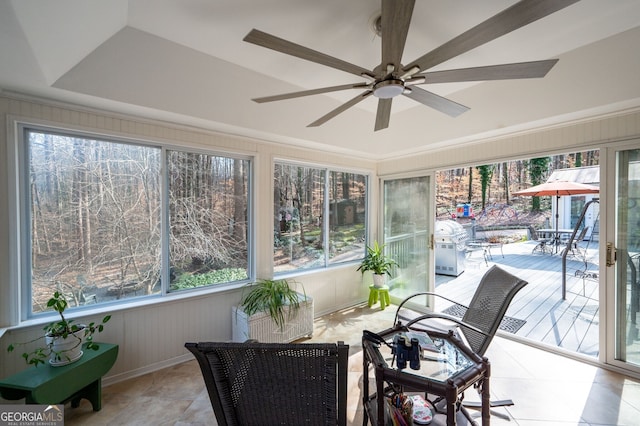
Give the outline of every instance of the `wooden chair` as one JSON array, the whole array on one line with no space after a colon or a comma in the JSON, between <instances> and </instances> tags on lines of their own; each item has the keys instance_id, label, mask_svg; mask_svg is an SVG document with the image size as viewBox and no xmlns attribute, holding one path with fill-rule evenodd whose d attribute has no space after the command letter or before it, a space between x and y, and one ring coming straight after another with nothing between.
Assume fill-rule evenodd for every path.
<instances>
[{"instance_id":1,"label":"wooden chair","mask_svg":"<svg viewBox=\"0 0 640 426\"><path fill-rule=\"evenodd\" d=\"M251 341L244 343L219 342L186 343L185 347L193 353L200 366L218 425L223 426L302 425L346 425L347 381L348 346L342 343L298 344L260 343Z\"/></svg>"}]
</instances>

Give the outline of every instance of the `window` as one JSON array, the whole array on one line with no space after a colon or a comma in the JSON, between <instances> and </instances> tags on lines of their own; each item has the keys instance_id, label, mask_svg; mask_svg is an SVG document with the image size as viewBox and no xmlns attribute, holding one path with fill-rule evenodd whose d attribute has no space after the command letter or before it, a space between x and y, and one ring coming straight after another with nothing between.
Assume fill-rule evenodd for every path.
<instances>
[{"instance_id":1,"label":"window","mask_svg":"<svg viewBox=\"0 0 640 426\"><path fill-rule=\"evenodd\" d=\"M282 273L291 271L325 267L329 265L359 259L364 255L364 245L366 232L367 176L360 174L276 162L274 176L274 273Z\"/></svg>"},{"instance_id":2,"label":"window","mask_svg":"<svg viewBox=\"0 0 640 426\"><path fill-rule=\"evenodd\" d=\"M184 290L247 280L250 275L248 241L249 160L182 151L165 147L55 133L44 129L25 128L21 164L28 165L19 173L22 177L20 198L23 202L22 277L28 316L46 310L46 302L54 290L63 291L72 306L128 300Z\"/></svg>"}]
</instances>

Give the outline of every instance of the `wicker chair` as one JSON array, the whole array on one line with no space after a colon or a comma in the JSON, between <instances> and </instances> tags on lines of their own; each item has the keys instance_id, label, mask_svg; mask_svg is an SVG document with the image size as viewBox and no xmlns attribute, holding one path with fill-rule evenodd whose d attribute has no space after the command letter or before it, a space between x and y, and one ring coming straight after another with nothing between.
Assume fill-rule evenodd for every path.
<instances>
[{"instance_id":1,"label":"wicker chair","mask_svg":"<svg viewBox=\"0 0 640 426\"><path fill-rule=\"evenodd\" d=\"M200 366L217 421L220 426L235 425L247 426L256 425L346 425L348 345L342 343L332 344L258 343L253 341L244 343L218 343L214 342L186 343L185 347L193 353Z\"/></svg>"},{"instance_id":2,"label":"wicker chair","mask_svg":"<svg viewBox=\"0 0 640 426\"><path fill-rule=\"evenodd\" d=\"M440 320L435 324L430 320L435 318L453 322L473 351L483 357L496 333L509 305L516 294L525 286L527 282L494 265L483 276L476 290L468 307L463 305L466 310L462 319L436 312L424 314L419 314L402 309L404 304L414 297L424 295L433 295L444 299L453 303L457 302L437 294L429 292L423 292L412 295L400 303L396 311L394 322L398 323L403 316L406 321L405 327L424 330L435 329L442 331L444 325ZM491 407L514 405L512 400L491 401ZM476 404L464 402L465 407L478 408Z\"/></svg>"}]
</instances>

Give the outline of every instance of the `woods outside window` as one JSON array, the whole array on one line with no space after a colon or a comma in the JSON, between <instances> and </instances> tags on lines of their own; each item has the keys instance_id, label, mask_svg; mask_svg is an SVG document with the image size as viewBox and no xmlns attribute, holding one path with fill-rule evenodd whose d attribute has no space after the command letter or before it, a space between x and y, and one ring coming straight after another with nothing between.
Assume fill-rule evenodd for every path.
<instances>
[{"instance_id":1,"label":"woods outside window","mask_svg":"<svg viewBox=\"0 0 640 426\"><path fill-rule=\"evenodd\" d=\"M163 147L53 132L46 129L24 128L22 134L20 198L22 203L21 264L23 289L30 304L26 310L30 316L46 309L46 302L54 290L62 291L73 306L114 302L249 280L248 212L250 160L185 151Z\"/></svg>"},{"instance_id":2,"label":"woods outside window","mask_svg":"<svg viewBox=\"0 0 640 426\"><path fill-rule=\"evenodd\" d=\"M367 175L343 171L336 171L323 168L277 162L274 171L274 270L276 274L308 269L326 267L331 265L363 258L366 231Z\"/></svg>"}]
</instances>

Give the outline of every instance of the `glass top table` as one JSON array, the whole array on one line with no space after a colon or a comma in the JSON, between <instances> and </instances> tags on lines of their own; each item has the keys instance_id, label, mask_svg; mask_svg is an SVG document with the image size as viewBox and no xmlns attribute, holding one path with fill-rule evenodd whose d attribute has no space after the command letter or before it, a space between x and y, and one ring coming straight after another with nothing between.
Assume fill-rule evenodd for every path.
<instances>
[{"instance_id":1,"label":"glass top table","mask_svg":"<svg viewBox=\"0 0 640 426\"><path fill-rule=\"evenodd\" d=\"M422 349L419 352L420 368L416 370L412 369L409 364L403 369L405 373L428 378L435 381L444 382L456 374L474 365L473 361L449 338L441 336L435 336L432 338L426 333L422 332L410 331L406 332L402 331L388 336L386 340L389 345L393 346L393 337L397 335L404 335L408 338L416 337L424 342L425 338L430 341L421 345ZM388 367L392 368L397 366L397 362L396 357L393 353L392 348L386 345L381 345L378 349ZM424 350L425 345L430 347Z\"/></svg>"},{"instance_id":2,"label":"glass top table","mask_svg":"<svg viewBox=\"0 0 640 426\"><path fill-rule=\"evenodd\" d=\"M372 425L386 425L384 397L377 396L387 394L389 388L398 388L413 392L424 392L425 396L430 395L440 396L446 399L447 425L456 425L456 409L460 399L459 395L466 389L475 385L480 387L482 403L482 425L489 425L489 362L471 351L457 333L429 331L428 336L418 335L416 330L408 330L400 325L376 334L379 340L371 339L368 331L363 334L363 371L365 376L363 382L363 403L365 408L364 425L370 420ZM399 334L410 338L415 337L420 340L422 348L419 352L419 368L415 369L407 362L405 368L399 369L397 352L394 348L394 337ZM375 377L376 392L369 392L369 375L372 370Z\"/></svg>"}]
</instances>

